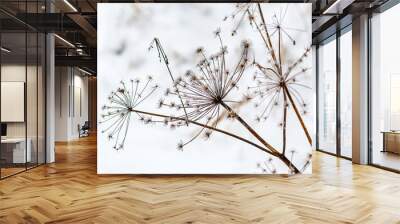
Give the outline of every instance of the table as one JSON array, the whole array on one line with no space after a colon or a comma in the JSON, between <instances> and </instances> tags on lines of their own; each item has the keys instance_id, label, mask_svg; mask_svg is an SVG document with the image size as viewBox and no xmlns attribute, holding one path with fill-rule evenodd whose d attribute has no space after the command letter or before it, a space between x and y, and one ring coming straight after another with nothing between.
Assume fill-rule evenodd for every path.
<instances>
[{"instance_id":1,"label":"table","mask_svg":"<svg viewBox=\"0 0 400 224\"><path fill-rule=\"evenodd\" d=\"M384 131L383 134L383 151L381 152L389 152L393 153L400 154L400 132L398 131Z\"/></svg>"},{"instance_id":2,"label":"table","mask_svg":"<svg viewBox=\"0 0 400 224\"><path fill-rule=\"evenodd\" d=\"M6 160L8 162L18 164L18 163L22 163L31 162L32 155L31 152L31 148L32 142L30 138L24 139L26 138L6 138L1 140L2 149L1 147L2 152L1 153L3 158L7 157ZM25 142L27 142L28 143L25 152Z\"/></svg>"}]
</instances>

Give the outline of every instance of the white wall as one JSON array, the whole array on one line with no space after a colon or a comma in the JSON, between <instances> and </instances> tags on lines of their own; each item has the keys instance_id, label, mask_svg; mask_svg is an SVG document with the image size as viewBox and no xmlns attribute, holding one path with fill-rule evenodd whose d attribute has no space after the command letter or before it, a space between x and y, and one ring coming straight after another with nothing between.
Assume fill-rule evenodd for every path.
<instances>
[{"instance_id":1,"label":"white wall","mask_svg":"<svg viewBox=\"0 0 400 224\"><path fill-rule=\"evenodd\" d=\"M30 67L26 68L25 65L11 64L7 65L2 65L1 68L1 81L5 82L10 81L26 82L25 81L26 69L28 69L28 71L32 69L32 67ZM23 122L10 122L12 123L7 123L7 133L8 137L24 137L25 135L25 123ZM5 110L8 108L1 108L1 110Z\"/></svg>"},{"instance_id":2,"label":"white wall","mask_svg":"<svg viewBox=\"0 0 400 224\"><path fill-rule=\"evenodd\" d=\"M33 162L36 162L36 158L39 158L39 163L44 163L44 153L45 143L44 139L45 133L44 127L45 123L43 109L44 111L44 82L43 80L44 74L41 67L31 66L32 65L25 66L25 64L18 64L4 64L1 68L1 82L22 82L26 83L26 106L21 107L22 113L26 113L27 116L25 121L19 122L7 122L7 137L12 138L19 138L27 136L30 140L31 144ZM12 111L6 111L13 109L8 107L1 108L3 113L12 113ZM7 95L1 97L7 99ZM38 149L39 156L36 155Z\"/></svg>"},{"instance_id":3,"label":"white wall","mask_svg":"<svg viewBox=\"0 0 400 224\"><path fill-rule=\"evenodd\" d=\"M36 109L37 105L36 84L37 81L31 76L36 76L36 66L29 66L14 64L9 64L7 65L2 65L1 72L2 75L1 80L3 82L26 82L26 71L27 73L28 82L27 93L27 107L28 136L29 138L29 134L34 132L36 136L36 122L37 118ZM9 137L25 137L25 122L7 122L8 126L7 131ZM1 108L1 110L6 110L9 108ZM41 105L38 106L41 107Z\"/></svg>"},{"instance_id":4,"label":"white wall","mask_svg":"<svg viewBox=\"0 0 400 224\"><path fill-rule=\"evenodd\" d=\"M88 120L88 78L82 75L85 75L75 68L69 67L56 67L55 100L55 141L67 141L79 138L78 125L83 125L84 122Z\"/></svg>"}]
</instances>

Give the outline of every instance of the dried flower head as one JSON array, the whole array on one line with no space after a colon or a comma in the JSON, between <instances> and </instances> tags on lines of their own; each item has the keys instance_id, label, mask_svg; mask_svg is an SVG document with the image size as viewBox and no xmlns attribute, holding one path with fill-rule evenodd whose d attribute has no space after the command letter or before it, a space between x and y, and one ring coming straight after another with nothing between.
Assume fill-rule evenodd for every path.
<instances>
[{"instance_id":1,"label":"dried flower head","mask_svg":"<svg viewBox=\"0 0 400 224\"><path fill-rule=\"evenodd\" d=\"M125 142L133 111L134 108L136 108L152 95L159 85L151 85L153 78L149 75L142 85L140 80L130 80L129 84L121 80L120 87L115 91L111 92L108 98L108 104L103 106L101 115L102 119L99 123L108 125L102 131L102 133L107 133L108 139L115 140L113 148L119 150L123 148ZM152 123L152 119L144 117L137 113L133 113L138 116L139 120L145 123Z\"/></svg>"},{"instance_id":2,"label":"dried flower head","mask_svg":"<svg viewBox=\"0 0 400 224\"><path fill-rule=\"evenodd\" d=\"M242 42L242 51L236 64L229 70L227 60L228 49L223 43L221 36L221 30L217 29L214 33L219 41L220 46L220 50L216 53L209 56L206 53L204 48L200 47L195 50L196 54L200 56L200 60L197 65L197 71L189 70L181 77L175 78L170 74L174 81L174 89L170 88L166 90L165 95L170 98L169 102L163 101L159 101L159 106L167 106L175 108L179 111L185 109L184 113L177 115L177 117L184 118L193 121L203 121L206 125L212 123L213 128L217 126L221 112L222 105L227 102L232 102L227 99L228 95L233 89L238 87L238 83L243 75L246 68L250 65L249 60L249 52L250 44L247 40ZM187 141L182 142L182 148L196 138L205 130L202 129ZM158 52L164 52L160 43L156 41ZM208 138L211 136L211 130L204 135ZM182 102L182 104L175 103L178 97ZM183 126L175 122L176 127ZM218 120L217 123L213 121Z\"/></svg>"}]
</instances>

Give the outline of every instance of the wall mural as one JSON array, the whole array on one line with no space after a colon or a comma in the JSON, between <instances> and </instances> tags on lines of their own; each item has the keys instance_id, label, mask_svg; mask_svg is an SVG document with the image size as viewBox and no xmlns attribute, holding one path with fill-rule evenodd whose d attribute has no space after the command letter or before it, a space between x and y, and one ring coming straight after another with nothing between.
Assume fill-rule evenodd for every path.
<instances>
[{"instance_id":1,"label":"wall mural","mask_svg":"<svg viewBox=\"0 0 400 224\"><path fill-rule=\"evenodd\" d=\"M249 173L284 174L311 173L312 141L314 122L315 99L314 81L311 74L311 4L234 3L222 4L178 4L135 3L131 4L99 4L98 19L98 90L99 114L98 151L98 174L244 174Z\"/></svg>"}]
</instances>

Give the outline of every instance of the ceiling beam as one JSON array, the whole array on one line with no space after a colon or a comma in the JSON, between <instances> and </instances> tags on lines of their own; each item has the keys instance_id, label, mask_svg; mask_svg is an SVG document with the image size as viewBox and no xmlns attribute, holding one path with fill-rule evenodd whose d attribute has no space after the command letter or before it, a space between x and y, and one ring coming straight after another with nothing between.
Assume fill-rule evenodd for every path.
<instances>
[{"instance_id":1,"label":"ceiling beam","mask_svg":"<svg viewBox=\"0 0 400 224\"><path fill-rule=\"evenodd\" d=\"M72 20L84 30L88 36L94 39L96 39L97 35L97 31L95 27L94 27L89 23L87 19L80 14L76 14L75 13L71 14L68 14L68 17Z\"/></svg>"},{"instance_id":2,"label":"ceiling beam","mask_svg":"<svg viewBox=\"0 0 400 224\"><path fill-rule=\"evenodd\" d=\"M323 14L342 14L345 9L355 1L356 0L336 0L326 8L323 12Z\"/></svg>"},{"instance_id":3,"label":"ceiling beam","mask_svg":"<svg viewBox=\"0 0 400 224\"><path fill-rule=\"evenodd\" d=\"M97 66L97 62L96 57L88 56L55 56L55 65L58 66L72 66L87 67L94 71L96 71Z\"/></svg>"}]
</instances>

